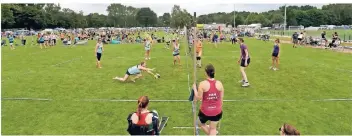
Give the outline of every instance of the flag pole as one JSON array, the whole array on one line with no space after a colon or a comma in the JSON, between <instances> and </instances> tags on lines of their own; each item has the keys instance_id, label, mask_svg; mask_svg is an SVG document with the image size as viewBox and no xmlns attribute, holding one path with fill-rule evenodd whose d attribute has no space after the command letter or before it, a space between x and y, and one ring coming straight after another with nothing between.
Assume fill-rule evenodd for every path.
<instances>
[{"instance_id":1,"label":"flag pole","mask_svg":"<svg viewBox=\"0 0 352 136\"><path fill-rule=\"evenodd\" d=\"M235 20L236 18L235 11L235 7L236 7L234 3L234 24L233 28L237 27L236 26L236 22Z\"/></svg>"},{"instance_id":2,"label":"flag pole","mask_svg":"<svg viewBox=\"0 0 352 136\"><path fill-rule=\"evenodd\" d=\"M285 4L284 18L284 35L286 31L286 23L287 19L286 21L287 18L286 13L286 9L287 5Z\"/></svg>"},{"instance_id":3,"label":"flag pole","mask_svg":"<svg viewBox=\"0 0 352 136\"><path fill-rule=\"evenodd\" d=\"M196 29L197 27L196 12L194 12L194 24L192 26L194 27L193 36L194 41L193 44L193 71L194 69L193 74L193 80L196 85L197 79L197 75L196 58L196 48L195 43L198 42L198 38ZM197 126L198 122L197 124L196 108L197 101L193 99L194 109L193 115L194 117L194 135L196 136L198 135ZM193 85L192 86L193 88Z\"/></svg>"}]
</instances>

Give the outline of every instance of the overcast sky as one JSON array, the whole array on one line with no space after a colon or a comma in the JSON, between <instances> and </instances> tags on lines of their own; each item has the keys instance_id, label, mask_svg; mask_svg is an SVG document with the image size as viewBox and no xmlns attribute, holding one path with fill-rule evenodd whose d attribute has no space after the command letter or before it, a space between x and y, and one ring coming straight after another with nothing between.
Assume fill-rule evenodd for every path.
<instances>
[{"instance_id":1,"label":"overcast sky","mask_svg":"<svg viewBox=\"0 0 352 136\"><path fill-rule=\"evenodd\" d=\"M189 13L197 12L197 16L199 15L217 12L230 12L234 10L234 5L232 4L201 4L197 3L197 6L195 6L190 3L186 4L185 3L181 4L177 4L180 5L182 9L186 9ZM69 8L77 12L81 10L86 14L92 13L96 12L102 14L107 14L106 9L109 4L105 3L104 4L84 3L60 3L61 7L65 8ZM263 12L265 11L278 9L281 6L283 6L283 4L236 4L236 11L242 11L259 12ZM125 5L131 6L139 8L144 7L150 7L159 16L163 15L163 13L167 12L171 12L171 10L173 6L173 4L158 4L152 3L154 4L122 4ZM291 5L295 5L299 6L304 5L311 5L320 8L326 4L289 4Z\"/></svg>"}]
</instances>

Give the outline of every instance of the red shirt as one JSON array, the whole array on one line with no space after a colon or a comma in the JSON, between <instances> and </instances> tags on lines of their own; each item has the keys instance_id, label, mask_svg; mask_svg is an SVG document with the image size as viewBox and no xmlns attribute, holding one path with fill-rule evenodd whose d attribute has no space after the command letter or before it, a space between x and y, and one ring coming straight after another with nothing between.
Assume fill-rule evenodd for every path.
<instances>
[{"instance_id":1,"label":"red shirt","mask_svg":"<svg viewBox=\"0 0 352 136\"><path fill-rule=\"evenodd\" d=\"M139 117L139 121L137 123L138 126L144 126L148 125L145 120L147 116L149 113L149 112L145 113L140 113L142 114L137 113L135 114Z\"/></svg>"},{"instance_id":2,"label":"red shirt","mask_svg":"<svg viewBox=\"0 0 352 136\"><path fill-rule=\"evenodd\" d=\"M222 102L221 93L216 87L216 80L210 80L208 79L210 86L209 90L207 92L203 92L203 98L202 100L201 109L200 109L205 115L210 116L215 116L221 113L222 111Z\"/></svg>"}]
</instances>

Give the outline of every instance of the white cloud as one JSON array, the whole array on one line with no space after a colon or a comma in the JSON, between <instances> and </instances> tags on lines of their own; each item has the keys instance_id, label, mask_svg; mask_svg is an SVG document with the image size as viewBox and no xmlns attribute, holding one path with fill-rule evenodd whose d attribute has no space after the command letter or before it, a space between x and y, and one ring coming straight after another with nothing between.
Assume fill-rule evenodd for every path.
<instances>
[{"instance_id":1,"label":"white cloud","mask_svg":"<svg viewBox=\"0 0 352 136\"><path fill-rule=\"evenodd\" d=\"M236 4L236 7L232 4L204 4L200 3L195 6L189 3L183 3L181 4L177 4L183 9L185 9L193 15L193 12L197 12L197 15L199 15L218 12L230 12L234 10L234 8L236 8L236 11L244 11L257 12L261 12L278 9L279 7L285 5L283 4ZM86 14L92 13L96 12L102 14L107 14L107 13L106 9L109 4L105 3L103 4L89 3L60 3L61 7L65 8L69 8L77 12L81 10ZM143 3L144 4L123 4L126 5L131 6L139 8L145 7L149 7L160 16L164 13L167 12L171 12L173 5L174 4L157 4L155 3L151 4L147 4ZM289 4L291 5L295 5L299 6L304 5L310 5L315 6L319 8L321 8L323 4Z\"/></svg>"}]
</instances>

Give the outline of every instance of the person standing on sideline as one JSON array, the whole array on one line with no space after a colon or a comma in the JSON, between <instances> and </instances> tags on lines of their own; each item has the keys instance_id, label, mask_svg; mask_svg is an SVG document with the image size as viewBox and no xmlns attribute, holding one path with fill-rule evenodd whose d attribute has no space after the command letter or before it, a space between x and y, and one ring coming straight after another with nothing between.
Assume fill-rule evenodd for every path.
<instances>
[{"instance_id":1,"label":"person standing on sideline","mask_svg":"<svg viewBox=\"0 0 352 136\"><path fill-rule=\"evenodd\" d=\"M9 37L8 38L11 50L14 50L15 48L13 44L15 39L14 38L13 33L10 33Z\"/></svg>"},{"instance_id":2,"label":"person standing on sideline","mask_svg":"<svg viewBox=\"0 0 352 136\"><path fill-rule=\"evenodd\" d=\"M326 38L326 33L324 30L323 33L321 35L321 41L322 45L321 43L322 48L325 48L326 47L328 42ZM324 41L324 42L323 43L323 41Z\"/></svg>"},{"instance_id":3,"label":"person standing on sideline","mask_svg":"<svg viewBox=\"0 0 352 136\"><path fill-rule=\"evenodd\" d=\"M280 47L280 40L278 39L276 39L275 42L273 49L272 56L272 66L269 68L274 70L274 71L278 70L279 63Z\"/></svg>"},{"instance_id":4,"label":"person standing on sideline","mask_svg":"<svg viewBox=\"0 0 352 136\"><path fill-rule=\"evenodd\" d=\"M298 40L298 36L299 36L297 32L295 32L292 36L293 48L297 48Z\"/></svg>"},{"instance_id":5,"label":"person standing on sideline","mask_svg":"<svg viewBox=\"0 0 352 136\"><path fill-rule=\"evenodd\" d=\"M237 33L238 32L234 31L231 37L232 44L235 44L237 42L237 38L236 40L237 37Z\"/></svg>"},{"instance_id":6,"label":"person standing on sideline","mask_svg":"<svg viewBox=\"0 0 352 136\"><path fill-rule=\"evenodd\" d=\"M219 38L216 32L214 32L213 37L213 39L212 39L214 43L215 48L217 48L218 38Z\"/></svg>"},{"instance_id":7,"label":"person standing on sideline","mask_svg":"<svg viewBox=\"0 0 352 136\"><path fill-rule=\"evenodd\" d=\"M223 105L224 89L223 84L219 81L215 79L215 69L213 65L212 64L208 64L205 69L206 75L207 75L207 79L199 83L198 89L195 82L193 85L194 97L194 101L201 100L201 104L200 109L198 115L200 123L200 128L208 135L214 135L218 134L216 129L218 124L222 117L222 109ZM205 123L209 121L210 121L209 125L205 125L207 124Z\"/></svg>"},{"instance_id":8,"label":"person standing on sideline","mask_svg":"<svg viewBox=\"0 0 352 136\"><path fill-rule=\"evenodd\" d=\"M242 87L247 87L251 84L249 84L247 76L245 72L245 68L248 67L248 66L250 62L250 58L247 46L244 43L244 42L243 38L239 38L240 50L241 50L240 57L238 61L238 62L240 65L240 71L242 75L242 80L239 82L243 82Z\"/></svg>"},{"instance_id":9,"label":"person standing on sideline","mask_svg":"<svg viewBox=\"0 0 352 136\"><path fill-rule=\"evenodd\" d=\"M96 66L98 68L103 68L101 66L101 62L100 62L102 54L102 53L104 50L102 41L99 37L97 44L96 43L95 54L97 59Z\"/></svg>"},{"instance_id":10,"label":"person standing on sideline","mask_svg":"<svg viewBox=\"0 0 352 136\"><path fill-rule=\"evenodd\" d=\"M149 103L149 99L148 96L141 96L138 100L137 111L130 114L129 115L127 119L128 121L128 128L127 130L130 135L159 135L160 133L158 128L159 128L159 116L156 110L149 111L148 108Z\"/></svg>"}]
</instances>

